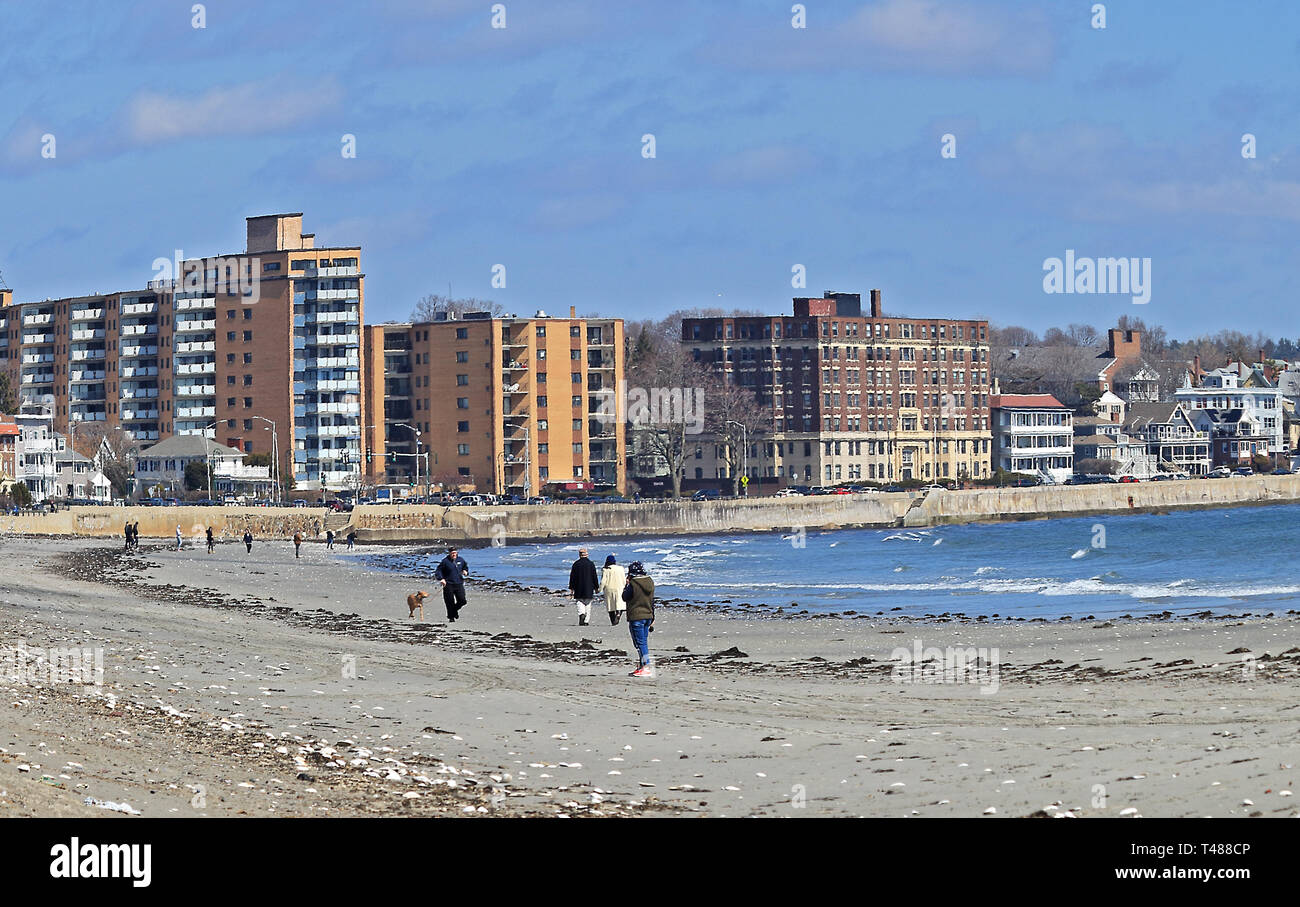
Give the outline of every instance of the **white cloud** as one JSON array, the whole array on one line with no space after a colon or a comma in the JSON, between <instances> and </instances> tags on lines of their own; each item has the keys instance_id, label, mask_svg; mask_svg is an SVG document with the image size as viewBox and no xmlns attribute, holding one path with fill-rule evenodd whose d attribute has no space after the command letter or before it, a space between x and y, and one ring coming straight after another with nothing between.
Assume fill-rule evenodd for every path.
<instances>
[{"instance_id":1,"label":"white cloud","mask_svg":"<svg viewBox=\"0 0 1300 907\"><path fill-rule=\"evenodd\" d=\"M311 89L296 89L274 84L253 83L213 88L193 98L145 91L129 100L123 113L127 139L133 143L150 144L199 136L244 135L280 131L313 118L338 103L340 93L334 84L327 82L314 84Z\"/></svg>"}]
</instances>

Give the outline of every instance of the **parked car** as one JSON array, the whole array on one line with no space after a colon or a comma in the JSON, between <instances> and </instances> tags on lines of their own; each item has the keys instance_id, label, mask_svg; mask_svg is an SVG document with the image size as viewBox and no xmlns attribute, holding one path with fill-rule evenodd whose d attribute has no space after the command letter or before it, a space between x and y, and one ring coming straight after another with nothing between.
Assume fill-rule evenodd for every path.
<instances>
[{"instance_id":1,"label":"parked car","mask_svg":"<svg viewBox=\"0 0 1300 907\"><path fill-rule=\"evenodd\" d=\"M1293 471L1288 468L1284 467L1278 467L1272 471L1271 475L1292 475Z\"/></svg>"},{"instance_id":2,"label":"parked car","mask_svg":"<svg viewBox=\"0 0 1300 907\"><path fill-rule=\"evenodd\" d=\"M1254 471L1249 467L1240 467L1233 471L1233 475L1248 477L1254 475Z\"/></svg>"},{"instance_id":3,"label":"parked car","mask_svg":"<svg viewBox=\"0 0 1300 907\"><path fill-rule=\"evenodd\" d=\"M1118 482L1123 484L1127 484L1138 483L1139 479L1131 475L1124 475L1118 478Z\"/></svg>"},{"instance_id":4,"label":"parked car","mask_svg":"<svg viewBox=\"0 0 1300 907\"><path fill-rule=\"evenodd\" d=\"M773 496L776 497L781 497L802 496L801 492L798 491L793 488L786 488L776 492Z\"/></svg>"},{"instance_id":5,"label":"parked car","mask_svg":"<svg viewBox=\"0 0 1300 907\"><path fill-rule=\"evenodd\" d=\"M718 500L721 496L720 490L714 489L700 489L691 495L691 501L703 501Z\"/></svg>"},{"instance_id":6,"label":"parked car","mask_svg":"<svg viewBox=\"0 0 1300 907\"><path fill-rule=\"evenodd\" d=\"M543 496L532 496L527 499L527 503L531 505L543 505L552 503L552 501L549 497Z\"/></svg>"},{"instance_id":7,"label":"parked car","mask_svg":"<svg viewBox=\"0 0 1300 907\"><path fill-rule=\"evenodd\" d=\"M1211 470L1206 474L1206 478L1211 479L1215 479L1226 478L1232 475L1231 470L1225 466L1220 466Z\"/></svg>"},{"instance_id":8,"label":"parked car","mask_svg":"<svg viewBox=\"0 0 1300 907\"><path fill-rule=\"evenodd\" d=\"M905 491L904 487L897 485L889 485L882 490L886 493L897 493Z\"/></svg>"}]
</instances>

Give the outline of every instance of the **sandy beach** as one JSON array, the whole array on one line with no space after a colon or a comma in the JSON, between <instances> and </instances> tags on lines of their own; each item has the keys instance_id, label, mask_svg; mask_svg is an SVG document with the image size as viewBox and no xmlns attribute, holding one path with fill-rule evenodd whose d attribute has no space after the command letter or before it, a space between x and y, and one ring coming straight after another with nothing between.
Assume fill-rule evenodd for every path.
<instances>
[{"instance_id":1,"label":"sandy beach","mask_svg":"<svg viewBox=\"0 0 1300 907\"><path fill-rule=\"evenodd\" d=\"M1295 816L1300 625L1296 617L1025 622L766 616L669 604L661 608L652 641L658 676L646 682L627 677L634 664L626 626L577 626L574 609L561 595L472 585L461 622L447 626L435 588L422 624L406 619L405 595L427 581L366 569L363 557L310 542L296 561L291 542L222 543L213 554L151 546L126 556L115 541L6 537L0 540L0 646L103 648L103 685L27 683L0 676L0 809L10 816L122 815L102 803L124 804L146 816L526 815L873 816ZM895 648L976 648L996 670L983 682L899 682Z\"/></svg>"}]
</instances>

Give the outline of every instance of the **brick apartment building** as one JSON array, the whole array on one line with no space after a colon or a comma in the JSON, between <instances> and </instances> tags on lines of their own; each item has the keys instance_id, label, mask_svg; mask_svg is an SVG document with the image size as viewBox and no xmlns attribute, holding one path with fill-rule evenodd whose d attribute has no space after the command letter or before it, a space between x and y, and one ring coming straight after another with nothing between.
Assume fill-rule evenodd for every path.
<instances>
[{"instance_id":1,"label":"brick apartment building","mask_svg":"<svg viewBox=\"0 0 1300 907\"><path fill-rule=\"evenodd\" d=\"M471 313L425 323L372 325L366 328L365 365L366 409L376 415L366 429L367 471L375 482L405 483L414 481L418 433L421 485L431 483L503 494L535 495L558 489L626 490L624 425L610 416L623 372L623 322L619 319L582 319L571 308L569 317L493 317L488 313Z\"/></svg>"},{"instance_id":2,"label":"brick apartment building","mask_svg":"<svg viewBox=\"0 0 1300 907\"><path fill-rule=\"evenodd\" d=\"M772 409L769 437L751 440L748 461L749 477L770 489L780 485L978 478L990 475L990 375L987 321L883 315L880 290L871 290L869 311L863 314L860 294L827 292L822 298L795 298L792 316L684 318L681 338L696 360L724 374L729 382L752 388L762 406ZM726 467L715 444L703 437L686 464L686 480L725 478Z\"/></svg>"},{"instance_id":3,"label":"brick apartment building","mask_svg":"<svg viewBox=\"0 0 1300 907\"><path fill-rule=\"evenodd\" d=\"M246 249L241 253L184 261L172 278L153 281L145 289L16 304L9 290L0 290L0 364L23 401L43 403L54 416L54 430L65 433L88 421L119 428L146 445L172 435L203 434L245 453L272 453L274 436L282 463L291 462L299 489L346 488L360 478L362 425L366 421L361 392L360 351L365 293L359 246L315 247L314 234L302 233L302 213L248 217Z\"/></svg>"}]
</instances>

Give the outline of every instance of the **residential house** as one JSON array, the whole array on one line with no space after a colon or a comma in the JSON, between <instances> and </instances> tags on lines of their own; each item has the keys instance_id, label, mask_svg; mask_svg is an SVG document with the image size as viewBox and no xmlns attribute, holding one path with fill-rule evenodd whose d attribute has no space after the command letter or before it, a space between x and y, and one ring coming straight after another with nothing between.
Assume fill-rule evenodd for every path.
<instances>
[{"instance_id":1,"label":"residential house","mask_svg":"<svg viewBox=\"0 0 1300 907\"><path fill-rule=\"evenodd\" d=\"M1284 426L1284 394L1261 369L1236 363L1204 373L1198 385L1189 378L1174 394L1176 400L1185 406L1199 430L1210 434L1213 465L1246 465L1255 454L1273 457L1287 456L1288 449Z\"/></svg>"},{"instance_id":2,"label":"residential house","mask_svg":"<svg viewBox=\"0 0 1300 907\"><path fill-rule=\"evenodd\" d=\"M1037 475L1052 483L1062 483L1072 475L1074 469L1073 412L1050 394L1022 395L995 394L990 399L994 462L996 468L1005 471Z\"/></svg>"},{"instance_id":3,"label":"residential house","mask_svg":"<svg viewBox=\"0 0 1300 907\"><path fill-rule=\"evenodd\" d=\"M269 495L272 485L270 468L244 465L242 452L199 435L177 435L134 453L134 474L137 492L141 496L149 496L159 487L169 496L182 496L185 492L185 469L191 462L208 463L212 471L212 494L232 494L262 497Z\"/></svg>"},{"instance_id":4,"label":"residential house","mask_svg":"<svg viewBox=\"0 0 1300 907\"><path fill-rule=\"evenodd\" d=\"M1174 402L1154 403L1150 402L1132 402L1129 406L1123 430L1127 435L1145 441L1148 453L1154 458L1157 469L1164 471L1183 472L1193 475L1203 475L1211 469L1210 435L1197 425L1182 403Z\"/></svg>"}]
</instances>

